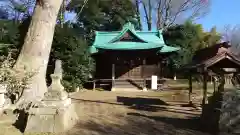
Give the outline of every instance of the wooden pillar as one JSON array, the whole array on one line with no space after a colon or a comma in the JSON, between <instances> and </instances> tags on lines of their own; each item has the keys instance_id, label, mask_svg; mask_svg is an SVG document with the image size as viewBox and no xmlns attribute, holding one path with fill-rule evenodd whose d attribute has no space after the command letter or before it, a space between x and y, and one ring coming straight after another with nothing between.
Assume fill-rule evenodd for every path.
<instances>
[{"instance_id":1,"label":"wooden pillar","mask_svg":"<svg viewBox=\"0 0 240 135\"><path fill-rule=\"evenodd\" d=\"M96 80L94 78L93 83L93 90L97 89L96 88Z\"/></svg>"},{"instance_id":2,"label":"wooden pillar","mask_svg":"<svg viewBox=\"0 0 240 135\"><path fill-rule=\"evenodd\" d=\"M213 78L213 82L214 94L216 91L216 80L217 79Z\"/></svg>"},{"instance_id":3,"label":"wooden pillar","mask_svg":"<svg viewBox=\"0 0 240 135\"><path fill-rule=\"evenodd\" d=\"M163 57L160 62L160 77L162 80L163 76Z\"/></svg>"},{"instance_id":4,"label":"wooden pillar","mask_svg":"<svg viewBox=\"0 0 240 135\"><path fill-rule=\"evenodd\" d=\"M218 91L221 92L225 91L224 90L224 88L226 81L225 83L225 78L224 73L221 73L220 76L220 83L218 87Z\"/></svg>"},{"instance_id":5,"label":"wooden pillar","mask_svg":"<svg viewBox=\"0 0 240 135\"><path fill-rule=\"evenodd\" d=\"M146 67L146 59L144 57L143 62L143 68L142 72L143 78L143 90L147 90L146 87L146 73L145 75Z\"/></svg>"},{"instance_id":6,"label":"wooden pillar","mask_svg":"<svg viewBox=\"0 0 240 135\"><path fill-rule=\"evenodd\" d=\"M158 78L161 78L161 61L159 60L157 64L158 64L157 67L157 71L158 75L157 73Z\"/></svg>"},{"instance_id":7,"label":"wooden pillar","mask_svg":"<svg viewBox=\"0 0 240 135\"><path fill-rule=\"evenodd\" d=\"M189 78L189 104L192 104L192 75L190 73Z\"/></svg>"},{"instance_id":8,"label":"wooden pillar","mask_svg":"<svg viewBox=\"0 0 240 135\"><path fill-rule=\"evenodd\" d=\"M205 105L206 104L207 96L207 73L208 72L204 71L203 76L203 94L202 105Z\"/></svg>"},{"instance_id":9,"label":"wooden pillar","mask_svg":"<svg viewBox=\"0 0 240 135\"><path fill-rule=\"evenodd\" d=\"M211 83L212 84L213 84L212 75L210 75Z\"/></svg>"},{"instance_id":10,"label":"wooden pillar","mask_svg":"<svg viewBox=\"0 0 240 135\"><path fill-rule=\"evenodd\" d=\"M115 85L115 65L116 64L112 63L112 91L114 91Z\"/></svg>"}]
</instances>

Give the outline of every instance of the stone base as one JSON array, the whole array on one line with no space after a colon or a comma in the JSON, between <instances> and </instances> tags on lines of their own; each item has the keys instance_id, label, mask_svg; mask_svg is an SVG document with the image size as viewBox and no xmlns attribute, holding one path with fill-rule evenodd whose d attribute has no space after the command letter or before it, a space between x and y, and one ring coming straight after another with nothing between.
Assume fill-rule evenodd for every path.
<instances>
[{"instance_id":1,"label":"stone base","mask_svg":"<svg viewBox=\"0 0 240 135\"><path fill-rule=\"evenodd\" d=\"M78 117L75 111L74 105L72 103L71 105L63 107L64 108L47 107L35 108L31 108L30 112L29 113L28 119L24 134L39 133L60 133L70 129L71 128L77 123Z\"/></svg>"}]
</instances>

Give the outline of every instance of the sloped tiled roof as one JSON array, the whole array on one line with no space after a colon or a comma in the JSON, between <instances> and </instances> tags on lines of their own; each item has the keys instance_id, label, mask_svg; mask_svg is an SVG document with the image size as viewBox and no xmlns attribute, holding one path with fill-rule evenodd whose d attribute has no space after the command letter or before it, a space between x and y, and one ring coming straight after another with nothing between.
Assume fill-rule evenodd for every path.
<instances>
[{"instance_id":1,"label":"sloped tiled roof","mask_svg":"<svg viewBox=\"0 0 240 135\"><path fill-rule=\"evenodd\" d=\"M240 69L240 61L239 57L236 56L230 49L231 46L228 43L224 42L223 43L217 44L211 47L205 48L200 50L196 52L193 58L192 63L191 63L187 66L184 68L188 68L192 69L202 67L206 69L215 65L216 64L218 64L220 65L217 66L220 68L234 68L239 67ZM221 61L225 60L226 60L232 63L234 63L235 66L234 67L230 67L233 65L227 65L219 64Z\"/></svg>"},{"instance_id":2,"label":"sloped tiled roof","mask_svg":"<svg viewBox=\"0 0 240 135\"><path fill-rule=\"evenodd\" d=\"M106 32L100 31L96 31L95 34L95 39L93 44L90 49L91 53L97 53L99 49L116 50L131 50L150 49L155 49L159 48L159 53L164 52L171 52L179 50L181 48L171 47L166 45L163 39L162 32L161 30L151 31L136 31L131 23L128 23L124 25L122 30L120 31ZM126 33L130 33L140 41L141 42L131 41L120 41L120 40ZM160 49L164 48L163 49L163 50Z\"/></svg>"}]
</instances>

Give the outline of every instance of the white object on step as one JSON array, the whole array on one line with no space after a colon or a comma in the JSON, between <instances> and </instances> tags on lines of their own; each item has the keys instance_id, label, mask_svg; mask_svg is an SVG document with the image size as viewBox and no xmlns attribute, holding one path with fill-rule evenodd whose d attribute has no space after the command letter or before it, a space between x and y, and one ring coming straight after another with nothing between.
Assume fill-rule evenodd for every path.
<instances>
[{"instance_id":1,"label":"white object on step","mask_svg":"<svg viewBox=\"0 0 240 135\"><path fill-rule=\"evenodd\" d=\"M157 76L153 75L151 78L151 89L156 90L157 90L157 83L158 79Z\"/></svg>"}]
</instances>

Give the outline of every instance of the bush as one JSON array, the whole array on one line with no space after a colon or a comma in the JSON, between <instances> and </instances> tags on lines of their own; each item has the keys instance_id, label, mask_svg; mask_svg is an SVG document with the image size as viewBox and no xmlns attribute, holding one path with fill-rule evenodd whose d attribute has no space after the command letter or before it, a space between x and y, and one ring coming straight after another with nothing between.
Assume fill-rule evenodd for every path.
<instances>
[{"instance_id":1,"label":"bush","mask_svg":"<svg viewBox=\"0 0 240 135\"><path fill-rule=\"evenodd\" d=\"M0 59L0 84L5 87L6 87L7 91L7 92L6 96L10 98L14 93L18 93L20 97L21 96L24 89L27 88L28 82L34 74L34 72L27 72L21 71L20 73L17 69L13 68L14 63L15 65L15 60L11 57L11 53L6 57L7 56L2 56Z\"/></svg>"}]
</instances>

